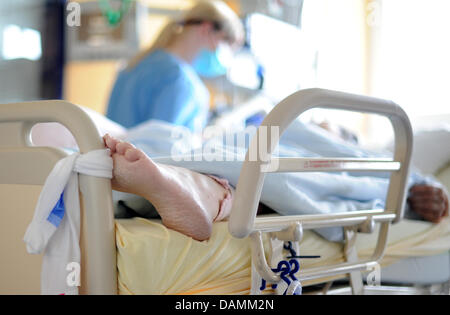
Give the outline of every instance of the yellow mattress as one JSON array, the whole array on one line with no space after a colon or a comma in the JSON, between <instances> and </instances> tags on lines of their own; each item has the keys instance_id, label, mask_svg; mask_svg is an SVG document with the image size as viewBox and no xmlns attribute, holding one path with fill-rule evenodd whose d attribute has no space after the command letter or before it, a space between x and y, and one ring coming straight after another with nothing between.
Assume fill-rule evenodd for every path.
<instances>
[{"instance_id":1,"label":"yellow mattress","mask_svg":"<svg viewBox=\"0 0 450 315\"><path fill-rule=\"evenodd\" d=\"M140 218L116 220L116 234L119 289L120 294L248 294L250 290L251 276L250 243L248 239L235 239L228 232L227 222L219 222L214 224L212 236L208 241L198 242L175 231L166 228L157 220L148 220ZM390 264L405 257L435 255L450 250L450 218L436 225L425 222L405 220L391 227L388 246L382 265ZM302 268L335 263L343 261L342 244L329 242L311 231L305 231L301 247L301 255L320 255L321 259L307 259L302 261ZM360 257L369 257L373 252L376 242L375 234L367 235L362 234L358 237L357 246Z\"/></svg>"}]
</instances>

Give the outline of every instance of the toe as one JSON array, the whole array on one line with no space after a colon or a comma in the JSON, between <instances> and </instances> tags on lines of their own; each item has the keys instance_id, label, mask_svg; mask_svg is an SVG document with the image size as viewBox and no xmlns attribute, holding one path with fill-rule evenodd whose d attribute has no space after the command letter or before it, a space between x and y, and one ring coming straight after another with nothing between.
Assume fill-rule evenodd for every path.
<instances>
[{"instance_id":1,"label":"toe","mask_svg":"<svg viewBox=\"0 0 450 315\"><path fill-rule=\"evenodd\" d=\"M130 162L134 162L138 160L142 157L142 152L137 149L132 148L128 148L130 149L127 149L124 155L126 159Z\"/></svg>"},{"instance_id":2,"label":"toe","mask_svg":"<svg viewBox=\"0 0 450 315\"><path fill-rule=\"evenodd\" d=\"M111 153L115 153L116 152L116 148L118 141L117 139L113 138L108 134L107 134L103 137L104 143L108 149L109 148L111 151Z\"/></svg>"},{"instance_id":3,"label":"toe","mask_svg":"<svg viewBox=\"0 0 450 315\"><path fill-rule=\"evenodd\" d=\"M127 150L131 149L135 149L135 147L131 144L127 142L119 142L116 146L116 150L118 154L120 154L124 155Z\"/></svg>"}]
</instances>

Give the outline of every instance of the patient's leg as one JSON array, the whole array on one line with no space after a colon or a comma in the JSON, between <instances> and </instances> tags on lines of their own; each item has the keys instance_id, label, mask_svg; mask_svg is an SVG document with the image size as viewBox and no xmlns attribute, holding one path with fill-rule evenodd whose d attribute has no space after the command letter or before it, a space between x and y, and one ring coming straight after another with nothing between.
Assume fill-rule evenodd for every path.
<instances>
[{"instance_id":1,"label":"patient's leg","mask_svg":"<svg viewBox=\"0 0 450 315\"><path fill-rule=\"evenodd\" d=\"M113 189L139 195L147 199L154 205L161 217L164 225L199 240L204 240L210 238L213 221L217 221L227 217L231 209L231 190L228 185L218 179L178 167L155 163L144 153L129 143L123 142L106 135L104 139L106 146L110 149L114 163L113 178L112 183Z\"/></svg>"}]
</instances>

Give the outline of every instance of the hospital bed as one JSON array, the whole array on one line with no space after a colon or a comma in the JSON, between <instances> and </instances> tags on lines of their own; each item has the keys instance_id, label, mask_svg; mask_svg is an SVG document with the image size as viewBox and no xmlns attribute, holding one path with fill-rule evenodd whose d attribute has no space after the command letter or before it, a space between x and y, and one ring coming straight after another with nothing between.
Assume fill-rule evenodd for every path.
<instances>
[{"instance_id":1,"label":"hospital bed","mask_svg":"<svg viewBox=\"0 0 450 315\"><path fill-rule=\"evenodd\" d=\"M256 160L251 160L248 153L243 165L229 222L216 223L211 240L204 242L197 242L174 231L168 230L158 222L140 219L114 221L110 180L79 174L79 188L82 220L80 245L82 251L80 292L86 294L145 293L248 293L251 285L251 268L270 283L280 283L280 275L274 272L268 262L271 255L269 243L273 240L297 242L302 253L321 256L321 260L303 263L297 279L304 285L328 282L346 276L350 281L349 291L354 294L375 293L392 293L393 288L364 286L362 271L377 269L386 251L388 258L403 258L411 254L423 255L448 254L449 241L448 220L436 226L422 222L420 226L402 221L412 146L412 131L408 118L402 109L392 102L373 98L319 89L310 89L296 92L278 104L265 119L259 129L266 128L271 141L263 144L256 134L249 148L265 145L267 152L261 152ZM26 226L31 219L38 193L47 176L57 161L66 156L66 152L56 148L33 146L30 139L31 127L39 122L58 122L69 128L76 140L81 154L104 147L96 126L85 112L78 107L63 101L42 101L0 105L0 176L3 204L0 213L2 262L0 273L2 293L31 293L38 288L40 259L26 254L22 239ZM256 216L265 174L271 172L315 172L358 171L392 172L385 209L323 215L277 216ZM395 131L394 159L280 158L270 156L283 132L302 112L315 107L339 109L380 114L389 118ZM345 244L327 243L310 230L336 226L345 228ZM198 270L199 266L214 266L212 271L189 277L188 269L189 256L197 260L194 269ZM160 257L168 258L163 265L176 264L169 273L155 268L162 268ZM141 287L132 281L138 277L145 282L147 291L132 290ZM424 293L416 288L394 288L401 293ZM139 255L147 257L141 264L154 264L145 270L139 267ZM213 249L222 253L221 264L214 260ZM19 196L12 194L17 185L24 187L23 194ZM179 283L189 283L188 279L198 279L191 286L180 288ZM163 275L157 282L145 277ZM279 126L279 133L272 134L271 126ZM389 230L395 231L393 241L389 240ZM158 283L166 284L165 289L157 288ZM158 256L157 248L163 252L164 256ZM448 279L433 279L441 283ZM274 161L280 167L272 168ZM307 243L313 244L308 250ZM329 251L321 252L324 247Z\"/></svg>"}]
</instances>

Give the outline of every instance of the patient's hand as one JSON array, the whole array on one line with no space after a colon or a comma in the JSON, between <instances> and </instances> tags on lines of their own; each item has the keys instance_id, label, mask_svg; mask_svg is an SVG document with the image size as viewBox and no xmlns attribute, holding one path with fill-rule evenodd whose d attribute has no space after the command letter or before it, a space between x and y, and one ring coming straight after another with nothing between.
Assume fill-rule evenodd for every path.
<instances>
[{"instance_id":1,"label":"patient's hand","mask_svg":"<svg viewBox=\"0 0 450 315\"><path fill-rule=\"evenodd\" d=\"M421 216L426 220L435 223L439 223L444 217L448 216L449 212L449 203L447 193L442 189L438 187L430 185L415 185L409 190L410 194L408 200L411 209L417 213Z\"/></svg>"}]
</instances>

